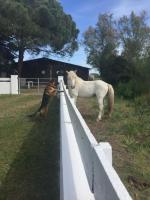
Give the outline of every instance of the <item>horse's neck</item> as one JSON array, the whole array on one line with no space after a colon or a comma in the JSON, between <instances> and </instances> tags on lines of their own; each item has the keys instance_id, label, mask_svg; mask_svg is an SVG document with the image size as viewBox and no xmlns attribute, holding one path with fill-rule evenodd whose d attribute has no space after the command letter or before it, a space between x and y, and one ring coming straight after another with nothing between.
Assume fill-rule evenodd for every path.
<instances>
[{"instance_id":1,"label":"horse's neck","mask_svg":"<svg viewBox=\"0 0 150 200\"><path fill-rule=\"evenodd\" d=\"M76 85L78 88L79 84L80 86L83 81L84 83L84 80L77 76L76 79Z\"/></svg>"}]
</instances>

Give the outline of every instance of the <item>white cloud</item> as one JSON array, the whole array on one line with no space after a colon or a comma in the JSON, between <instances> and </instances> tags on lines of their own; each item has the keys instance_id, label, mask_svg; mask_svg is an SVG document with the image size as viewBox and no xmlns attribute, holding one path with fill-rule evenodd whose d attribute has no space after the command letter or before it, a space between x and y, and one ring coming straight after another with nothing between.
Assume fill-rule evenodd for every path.
<instances>
[{"instance_id":1,"label":"white cloud","mask_svg":"<svg viewBox=\"0 0 150 200\"><path fill-rule=\"evenodd\" d=\"M118 18L124 15L128 15L133 11L138 14L140 14L143 10L147 11L148 14L150 11L150 1L144 0L122 0L120 1L119 1L118 5L115 6L111 8L111 13L113 13L116 18Z\"/></svg>"}]
</instances>

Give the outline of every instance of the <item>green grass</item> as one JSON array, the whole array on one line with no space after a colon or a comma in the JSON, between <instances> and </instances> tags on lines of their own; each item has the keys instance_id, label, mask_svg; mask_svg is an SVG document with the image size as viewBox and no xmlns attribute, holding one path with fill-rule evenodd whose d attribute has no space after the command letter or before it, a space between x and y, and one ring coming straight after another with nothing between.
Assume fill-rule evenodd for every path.
<instances>
[{"instance_id":1,"label":"green grass","mask_svg":"<svg viewBox=\"0 0 150 200\"><path fill-rule=\"evenodd\" d=\"M96 118L98 114L98 106L95 98L90 98L84 99L80 98L77 105L92 132L98 141L99 142L104 141L108 142L112 145L113 155L113 164L116 170L124 183L128 189L129 193L132 195L133 199L140 200L150 200L150 137L150 104L143 101L143 98L134 101L127 101L122 99L116 98L115 103L114 111L110 119L104 117L101 122L97 123Z\"/></svg>"},{"instance_id":2,"label":"green grass","mask_svg":"<svg viewBox=\"0 0 150 200\"><path fill-rule=\"evenodd\" d=\"M45 120L40 119L32 120L26 116L37 109L41 100L41 96L24 95L16 96L2 95L4 96L0 96L0 200L38 200L59 199L59 111L58 100L55 98L50 101L48 118ZM81 112L92 132L98 141L108 141L112 145L113 153L113 165L130 193L135 200L150 200L150 194L150 168L150 111L149 104L141 103L139 99L134 102L117 98L116 97L114 111L111 119L104 118L101 122L97 123L96 119L98 112L98 107L95 98L79 99L78 104L79 109Z\"/></svg>"},{"instance_id":3,"label":"green grass","mask_svg":"<svg viewBox=\"0 0 150 200\"><path fill-rule=\"evenodd\" d=\"M51 99L50 103L48 116L46 120L38 119L30 119L27 115L35 111L39 106L41 100L41 96L23 95L17 96L13 96L5 95L0 97L0 200L38 200L59 199L59 107L58 100L55 98Z\"/></svg>"}]
</instances>

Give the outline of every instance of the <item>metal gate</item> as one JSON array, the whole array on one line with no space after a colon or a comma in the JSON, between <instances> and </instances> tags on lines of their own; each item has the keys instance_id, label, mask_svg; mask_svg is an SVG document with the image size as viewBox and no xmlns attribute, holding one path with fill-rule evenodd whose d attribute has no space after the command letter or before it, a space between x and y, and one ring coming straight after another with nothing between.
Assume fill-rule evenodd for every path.
<instances>
[{"instance_id":1,"label":"metal gate","mask_svg":"<svg viewBox=\"0 0 150 200\"><path fill-rule=\"evenodd\" d=\"M45 88L49 81L53 79L54 81L54 78L19 78L19 94L27 94L42 95ZM56 78L55 79L56 81Z\"/></svg>"}]
</instances>

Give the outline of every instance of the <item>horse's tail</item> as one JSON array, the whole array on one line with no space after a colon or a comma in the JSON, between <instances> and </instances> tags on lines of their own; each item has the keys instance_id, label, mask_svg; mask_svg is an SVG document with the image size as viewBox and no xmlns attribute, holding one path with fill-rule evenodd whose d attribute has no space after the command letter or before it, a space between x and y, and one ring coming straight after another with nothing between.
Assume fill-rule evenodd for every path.
<instances>
[{"instance_id":1,"label":"horse's tail","mask_svg":"<svg viewBox=\"0 0 150 200\"><path fill-rule=\"evenodd\" d=\"M108 84L108 108L109 114L108 114L110 118L113 110L114 104L114 90L112 86L113 85Z\"/></svg>"}]
</instances>

